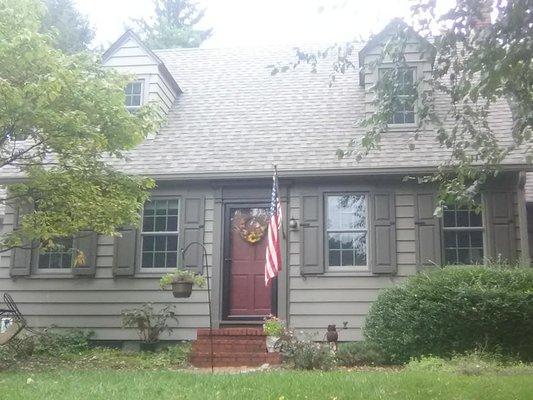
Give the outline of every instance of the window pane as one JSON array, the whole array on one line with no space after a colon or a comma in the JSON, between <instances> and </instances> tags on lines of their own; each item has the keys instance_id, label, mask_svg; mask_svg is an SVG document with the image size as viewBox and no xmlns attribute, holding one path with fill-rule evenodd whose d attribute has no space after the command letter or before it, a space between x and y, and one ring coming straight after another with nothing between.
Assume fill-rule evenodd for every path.
<instances>
[{"instance_id":1,"label":"window pane","mask_svg":"<svg viewBox=\"0 0 533 400\"><path fill-rule=\"evenodd\" d=\"M165 253L163 252L159 252L154 254L154 267L160 267L158 268L164 267L162 268L166 267L165 260Z\"/></svg>"},{"instance_id":2,"label":"window pane","mask_svg":"<svg viewBox=\"0 0 533 400\"><path fill-rule=\"evenodd\" d=\"M177 253L167 253L167 262L166 267L170 268L174 268L177 267Z\"/></svg>"},{"instance_id":3,"label":"window pane","mask_svg":"<svg viewBox=\"0 0 533 400\"><path fill-rule=\"evenodd\" d=\"M143 220L143 231L148 232L153 232L155 227L154 220L154 218L152 217L144 217Z\"/></svg>"},{"instance_id":4,"label":"window pane","mask_svg":"<svg viewBox=\"0 0 533 400\"><path fill-rule=\"evenodd\" d=\"M444 234L444 247L446 248L455 247L457 246L456 233L457 232L445 231Z\"/></svg>"},{"instance_id":5,"label":"window pane","mask_svg":"<svg viewBox=\"0 0 533 400\"><path fill-rule=\"evenodd\" d=\"M142 257L142 267L145 268L150 268L154 266L153 263L153 252L143 252Z\"/></svg>"},{"instance_id":6,"label":"window pane","mask_svg":"<svg viewBox=\"0 0 533 400\"><path fill-rule=\"evenodd\" d=\"M414 117L414 112L411 112L409 111L405 113L405 120L404 118L405 123L413 123L415 122Z\"/></svg>"},{"instance_id":7,"label":"window pane","mask_svg":"<svg viewBox=\"0 0 533 400\"><path fill-rule=\"evenodd\" d=\"M456 249L446 249L445 252L445 258L446 264L451 265L458 263L457 262L457 258Z\"/></svg>"},{"instance_id":8,"label":"window pane","mask_svg":"<svg viewBox=\"0 0 533 400\"><path fill-rule=\"evenodd\" d=\"M475 227L481 227L482 225L482 220L481 213L477 213L473 211L471 211L470 214L470 226Z\"/></svg>"},{"instance_id":9,"label":"window pane","mask_svg":"<svg viewBox=\"0 0 533 400\"><path fill-rule=\"evenodd\" d=\"M353 250L343 250L341 254L341 265L344 266L353 266L354 264L354 255Z\"/></svg>"},{"instance_id":10,"label":"window pane","mask_svg":"<svg viewBox=\"0 0 533 400\"><path fill-rule=\"evenodd\" d=\"M455 213L455 211L451 210L445 210L444 213L443 217L444 221L444 226L447 227L452 227L456 226Z\"/></svg>"},{"instance_id":11,"label":"window pane","mask_svg":"<svg viewBox=\"0 0 533 400\"><path fill-rule=\"evenodd\" d=\"M178 223L177 217L169 217L167 223L167 231L177 231Z\"/></svg>"},{"instance_id":12,"label":"window pane","mask_svg":"<svg viewBox=\"0 0 533 400\"><path fill-rule=\"evenodd\" d=\"M469 220L468 215L469 213L470 212L461 210L456 212L457 224L456 226L461 227L465 227L469 226Z\"/></svg>"},{"instance_id":13,"label":"window pane","mask_svg":"<svg viewBox=\"0 0 533 400\"><path fill-rule=\"evenodd\" d=\"M177 236L167 237L167 251L176 251L177 249L177 244L178 240Z\"/></svg>"},{"instance_id":14,"label":"window pane","mask_svg":"<svg viewBox=\"0 0 533 400\"><path fill-rule=\"evenodd\" d=\"M155 251L165 251L166 249L166 237L164 236L157 236L155 239Z\"/></svg>"},{"instance_id":15,"label":"window pane","mask_svg":"<svg viewBox=\"0 0 533 400\"><path fill-rule=\"evenodd\" d=\"M340 251L336 250L330 250L329 253L329 265L332 266L339 266L341 265L340 260Z\"/></svg>"},{"instance_id":16,"label":"window pane","mask_svg":"<svg viewBox=\"0 0 533 400\"><path fill-rule=\"evenodd\" d=\"M364 228L366 227L366 197L363 195L332 195L327 198L328 205L327 208L328 212L327 229L340 229L344 230Z\"/></svg>"},{"instance_id":17,"label":"window pane","mask_svg":"<svg viewBox=\"0 0 533 400\"><path fill-rule=\"evenodd\" d=\"M482 231L475 231L470 233L471 246L473 247L477 247L482 248L483 246L483 235Z\"/></svg>"},{"instance_id":18,"label":"window pane","mask_svg":"<svg viewBox=\"0 0 533 400\"><path fill-rule=\"evenodd\" d=\"M355 257L355 265L366 265L367 261L366 260L367 252L366 237L366 233L357 233L354 238L354 247L356 256Z\"/></svg>"},{"instance_id":19,"label":"window pane","mask_svg":"<svg viewBox=\"0 0 533 400\"><path fill-rule=\"evenodd\" d=\"M469 247L470 243L469 242L469 232L463 231L459 231L461 232L457 232L457 246L460 247Z\"/></svg>"},{"instance_id":20,"label":"window pane","mask_svg":"<svg viewBox=\"0 0 533 400\"><path fill-rule=\"evenodd\" d=\"M153 251L154 249L154 244L155 240L154 236L144 236L143 239L143 251Z\"/></svg>"},{"instance_id":21,"label":"window pane","mask_svg":"<svg viewBox=\"0 0 533 400\"><path fill-rule=\"evenodd\" d=\"M340 249L341 244L340 241L340 234L329 234L329 248L332 249Z\"/></svg>"}]
</instances>

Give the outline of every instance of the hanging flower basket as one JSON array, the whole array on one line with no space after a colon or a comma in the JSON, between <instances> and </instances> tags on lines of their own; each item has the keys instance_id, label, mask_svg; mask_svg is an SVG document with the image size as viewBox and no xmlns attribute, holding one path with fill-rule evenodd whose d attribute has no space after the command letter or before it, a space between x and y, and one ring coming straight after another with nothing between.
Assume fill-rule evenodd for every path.
<instances>
[{"instance_id":1,"label":"hanging flower basket","mask_svg":"<svg viewBox=\"0 0 533 400\"><path fill-rule=\"evenodd\" d=\"M183 269L177 269L175 272L167 274L161 278L160 283L161 288L164 289L171 287L174 297L179 298L187 298L191 296L193 284L203 288L206 282L206 277L200 274L197 274L191 271Z\"/></svg>"},{"instance_id":2,"label":"hanging flower basket","mask_svg":"<svg viewBox=\"0 0 533 400\"><path fill-rule=\"evenodd\" d=\"M171 284L173 295L176 298L186 298L190 297L192 292L193 282L183 281L176 281Z\"/></svg>"}]
</instances>

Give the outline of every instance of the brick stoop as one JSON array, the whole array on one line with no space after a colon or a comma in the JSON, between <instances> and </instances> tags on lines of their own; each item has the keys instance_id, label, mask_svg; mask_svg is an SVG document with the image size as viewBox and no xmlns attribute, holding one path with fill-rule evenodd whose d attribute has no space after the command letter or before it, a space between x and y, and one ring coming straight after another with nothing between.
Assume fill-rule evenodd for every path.
<instances>
[{"instance_id":1,"label":"brick stoop","mask_svg":"<svg viewBox=\"0 0 533 400\"><path fill-rule=\"evenodd\" d=\"M261 328L221 328L211 330L211 337L209 329L197 329L197 340L193 341L190 359L191 364L196 367L211 367L210 345L212 340L213 352L213 365L216 367L260 366L266 363L273 365L282 363L281 353L268 353L266 347L266 336Z\"/></svg>"}]
</instances>

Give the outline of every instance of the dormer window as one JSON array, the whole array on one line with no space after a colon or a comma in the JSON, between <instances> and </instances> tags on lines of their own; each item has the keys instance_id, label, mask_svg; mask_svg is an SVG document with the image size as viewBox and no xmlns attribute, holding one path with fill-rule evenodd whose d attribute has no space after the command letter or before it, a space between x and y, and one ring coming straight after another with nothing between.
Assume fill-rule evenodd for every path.
<instances>
[{"instance_id":1,"label":"dormer window","mask_svg":"<svg viewBox=\"0 0 533 400\"><path fill-rule=\"evenodd\" d=\"M133 111L139 108L142 104L143 81L135 81L128 84L125 89L125 105L128 110Z\"/></svg>"},{"instance_id":2,"label":"dormer window","mask_svg":"<svg viewBox=\"0 0 533 400\"><path fill-rule=\"evenodd\" d=\"M397 125L414 124L415 122L415 104L413 96L415 78L415 68L403 68L398 70L397 78L395 83L397 86L396 98L393 99L393 104L394 110L389 121L389 124ZM393 71L388 68L386 69L380 69L380 78L387 72Z\"/></svg>"}]
</instances>

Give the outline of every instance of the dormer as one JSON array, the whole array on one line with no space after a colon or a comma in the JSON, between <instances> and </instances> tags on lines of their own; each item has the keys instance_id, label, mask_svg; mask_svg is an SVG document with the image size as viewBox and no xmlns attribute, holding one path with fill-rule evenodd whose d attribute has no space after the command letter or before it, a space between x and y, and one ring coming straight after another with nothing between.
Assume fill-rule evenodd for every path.
<instances>
[{"instance_id":1,"label":"dormer","mask_svg":"<svg viewBox=\"0 0 533 400\"><path fill-rule=\"evenodd\" d=\"M404 54L406 66L398 77L398 85L407 87L417 81L430 78L435 54L435 47L428 41L415 32L412 28L399 19L394 19L379 33L370 39L359 53L359 83L365 90L365 114L369 117L374 111L373 102L375 98L374 86L383 74L394 65L393 60L385 49L390 46L394 37L400 37L405 41ZM411 107L407 106L403 109L395 112L389 124L389 128L412 128L416 123L416 114L414 105Z\"/></svg>"},{"instance_id":2,"label":"dormer","mask_svg":"<svg viewBox=\"0 0 533 400\"><path fill-rule=\"evenodd\" d=\"M182 91L165 65L159 57L145 45L133 31L128 30L102 55L102 64L106 67L113 68L122 73L132 75L136 78L125 87L125 106L132 111L149 102L158 104L162 115L166 115L178 96Z\"/></svg>"}]
</instances>

